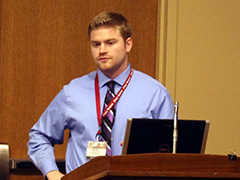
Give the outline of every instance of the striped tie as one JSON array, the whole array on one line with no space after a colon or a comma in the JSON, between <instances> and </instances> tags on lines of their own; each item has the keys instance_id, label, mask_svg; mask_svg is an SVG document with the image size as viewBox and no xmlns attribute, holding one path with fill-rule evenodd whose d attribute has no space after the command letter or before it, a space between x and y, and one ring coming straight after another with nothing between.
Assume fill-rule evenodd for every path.
<instances>
[{"instance_id":1,"label":"striped tie","mask_svg":"<svg viewBox=\"0 0 240 180\"><path fill-rule=\"evenodd\" d=\"M111 156L111 133L113 125L115 119L115 115L116 111L114 105L111 110L109 112L102 120L102 128L101 133L103 140L107 142L107 150L106 154L109 156ZM115 96L114 92L114 88L115 82L113 81L109 81L108 84L108 88L105 99L104 105L104 109L105 109Z\"/></svg>"}]
</instances>

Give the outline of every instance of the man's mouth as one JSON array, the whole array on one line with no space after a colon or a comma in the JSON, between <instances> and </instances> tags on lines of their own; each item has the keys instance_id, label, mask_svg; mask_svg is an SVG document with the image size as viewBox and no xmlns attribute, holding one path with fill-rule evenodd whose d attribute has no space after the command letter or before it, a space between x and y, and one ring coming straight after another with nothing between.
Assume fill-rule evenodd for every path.
<instances>
[{"instance_id":1,"label":"man's mouth","mask_svg":"<svg viewBox=\"0 0 240 180\"><path fill-rule=\"evenodd\" d=\"M106 61L110 59L109 57L100 57L99 56L98 61Z\"/></svg>"}]
</instances>

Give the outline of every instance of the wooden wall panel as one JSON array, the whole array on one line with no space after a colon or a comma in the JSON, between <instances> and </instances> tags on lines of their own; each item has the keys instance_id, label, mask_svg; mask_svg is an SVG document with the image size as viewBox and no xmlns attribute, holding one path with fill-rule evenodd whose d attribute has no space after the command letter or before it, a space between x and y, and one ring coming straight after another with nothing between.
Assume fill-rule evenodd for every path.
<instances>
[{"instance_id":1,"label":"wooden wall panel","mask_svg":"<svg viewBox=\"0 0 240 180\"><path fill-rule=\"evenodd\" d=\"M83 75L96 69L90 53L90 45L87 36L87 30L89 21L97 14L102 11L116 11L125 15L129 20L133 28L133 37L134 45L130 57L130 61L133 67L155 77L156 51L157 17L157 0L87 0L26 0L22 1L12 0L4 0L0 2L0 61L0 142L8 143L10 147L11 158L27 158L27 149L28 133L30 129L53 98L61 89L63 85L68 83L72 79ZM56 158L64 158L66 143L62 146L56 146ZM10 180L17 179L36 179L40 177L21 175L23 176L12 175Z\"/></svg>"}]
</instances>

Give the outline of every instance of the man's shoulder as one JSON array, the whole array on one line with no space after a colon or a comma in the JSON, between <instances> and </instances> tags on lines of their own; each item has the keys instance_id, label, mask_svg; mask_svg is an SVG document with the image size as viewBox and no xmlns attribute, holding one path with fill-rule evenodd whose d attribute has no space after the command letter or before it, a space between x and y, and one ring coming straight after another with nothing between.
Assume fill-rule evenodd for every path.
<instances>
[{"instance_id":1,"label":"man's shoulder","mask_svg":"<svg viewBox=\"0 0 240 180\"><path fill-rule=\"evenodd\" d=\"M91 72L89 74L83 75L83 76L72 79L68 85L72 85L77 84L87 83L91 82L95 80L96 72L98 71L95 71Z\"/></svg>"},{"instance_id":2,"label":"man's shoulder","mask_svg":"<svg viewBox=\"0 0 240 180\"><path fill-rule=\"evenodd\" d=\"M83 75L83 76L72 79L68 84L64 86L64 89L81 88L87 88L87 86L92 86L92 85L94 82L96 74L96 71L92 71L94 72L90 72L89 74Z\"/></svg>"},{"instance_id":3,"label":"man's shoulder","mask_svg":"<svg viewBox=\"0 0 240 180\"><path fill-rule=\"evenodd\" d=\"M147 86L153 88L153 87L160 88L164 88L165 90L165 87L158 81L149 75L140 71L136 70L134 70L134 74L135 80L136 82L142 84L143 86Z\"/></svg>"}]
</instances>

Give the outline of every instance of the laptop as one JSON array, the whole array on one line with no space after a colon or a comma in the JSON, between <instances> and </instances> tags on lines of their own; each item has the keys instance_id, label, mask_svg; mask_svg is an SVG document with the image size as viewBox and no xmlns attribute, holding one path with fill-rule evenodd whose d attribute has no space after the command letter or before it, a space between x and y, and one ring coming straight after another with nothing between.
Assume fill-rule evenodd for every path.
<instances>
[{"instance_id":1,"label":"laptop","mask_svg":"<svg viewBox=\"0 0 240 180\"><path fill-rule=\"evenodd\" d=\"M127 121L125 136L123 145L122 154L129 154L152 153L172 153L173 143L173 119L147 119L129 118ZM190 153L203 154L205 150L208 133L209 129L210 121L206 120L178 120L178 137L176 149L176 153Z\"/></svg>"}]
</instances>

